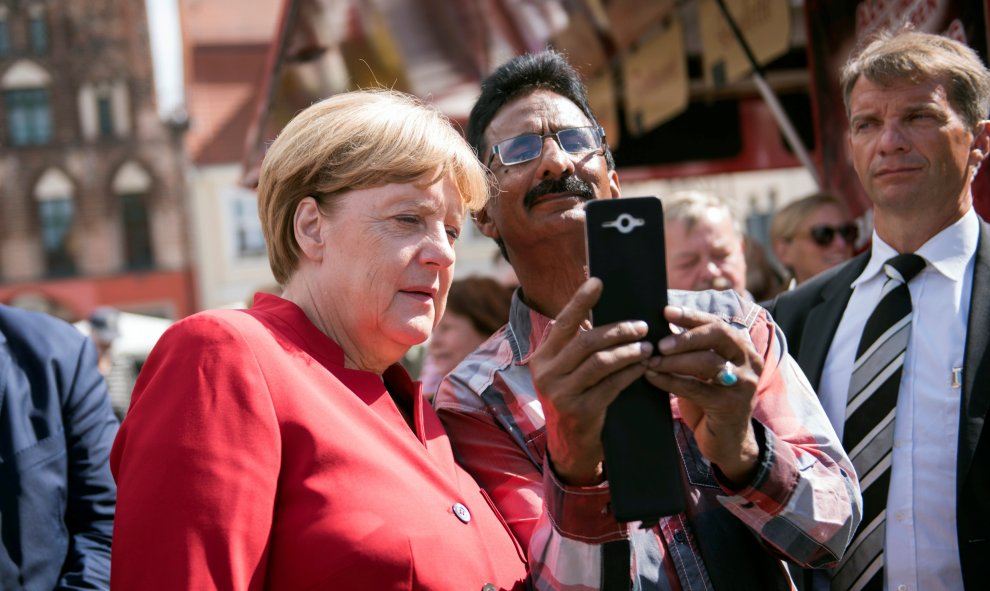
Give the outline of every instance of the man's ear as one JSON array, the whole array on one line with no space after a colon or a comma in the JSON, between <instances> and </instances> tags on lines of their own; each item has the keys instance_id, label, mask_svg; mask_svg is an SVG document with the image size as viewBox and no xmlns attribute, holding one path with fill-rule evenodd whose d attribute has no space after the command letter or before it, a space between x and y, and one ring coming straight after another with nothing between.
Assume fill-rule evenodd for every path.
<instances>
[{"instance_id":1,"label":"man's ear","mask_svg":"<svg viewBox=\"0 0 990 591\"><path fill-rule=\"evenodd\" d=\"M612 198L619 198L621 195L621 189L618 175L616 170L613 169L608 172L610 193Z\"/></svg>"},{"instance_id":2,"label":"man's ear","mask_svg":"<svg viewBox=\"0 0 990 591\"><path fill-rule=\"evenodd\" d=\"M320 212L318 203L313 197L307 196L297 204L293 218L294 237L300 249L303 258L315 262L322 261L324 244L323 227L326 219Z\"/></svg>"},{"instance_id":3,"label":"man's ear","mask_svg":"<svg viewBox=\"0 0 990 591\"><path fill-rule=\"evenodd\" d=\"M500 235L494 221L490 215L491 201L482 208L474 213L473 217L475 225L483 235L496 241L500 240Z\"/></svg>"},{"instance_id":4,"label":"man's ear","mask_svg":"<svg viewBox=\"0 0 990 591\"><path fill-rule=\"evenodd\" d=\"M984 161L990 153L990 129L987 128L990 126L990 121L982 120L977 125L974 135L973 144L970 155L970 164L974 165L978 165Z\"/></svg>"}]
</instances>

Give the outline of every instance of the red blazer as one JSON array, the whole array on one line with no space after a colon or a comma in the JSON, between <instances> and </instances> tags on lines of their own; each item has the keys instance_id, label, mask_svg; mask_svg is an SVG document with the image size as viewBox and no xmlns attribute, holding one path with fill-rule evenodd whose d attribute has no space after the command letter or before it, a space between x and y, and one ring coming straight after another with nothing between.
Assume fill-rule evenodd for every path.
<instances>
[{"instance_id":1,"label":"red blazer","mask_svg":"<svg viewBox=\"0 0 990 591\"><path fill-rule=\"evenodd\" d=\"M118 589L424 589L479 590L489 583L503 589L522 588L526 559L505 524L472 477L458 467L441 424L406 373L397 365L384 374L392 389L413 400L415 432L411 431L378 376L344 368L342 349L312 325L297 306L279 297L260 295L252 311L208 311L180 321L162 337L140 374L130 409L112 449L111 466L119 488L112 551L112 586Z\"/></svg>"}]
</instances>

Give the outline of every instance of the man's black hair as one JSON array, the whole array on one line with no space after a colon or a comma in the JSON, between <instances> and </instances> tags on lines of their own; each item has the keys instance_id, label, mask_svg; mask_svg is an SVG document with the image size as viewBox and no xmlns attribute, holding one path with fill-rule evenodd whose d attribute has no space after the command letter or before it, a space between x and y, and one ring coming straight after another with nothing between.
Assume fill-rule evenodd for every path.
<instances>
[{"instance_id":1,"label":"man's black hair","mask_svg":"<svg viewBox=\"0 0 990 591\"><path fill-rule=\"evenodd\" d=\"M481 83L481 93L469 116L467 131L467 139L477 152L482 162L487 162L490 149L484 142L484 133L500 109L512 100L538 89L549 90L566 98L576 105L596 127L600 124L588 104L587 93L579 75L562 54L550 49L535 53L529 53L515 57L498 68ZM603 146L608 169L612 171L615 167L614 158L605 142Z\"/></svg>"}]
</instances>

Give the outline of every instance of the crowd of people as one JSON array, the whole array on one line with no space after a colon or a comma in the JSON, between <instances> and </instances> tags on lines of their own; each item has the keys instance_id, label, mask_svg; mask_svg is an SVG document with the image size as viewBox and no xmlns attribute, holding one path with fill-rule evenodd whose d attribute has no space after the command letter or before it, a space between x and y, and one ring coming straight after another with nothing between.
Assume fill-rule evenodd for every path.
<instances>
[{"instance_id":1,"label":"crowd of people","mask_svg":"<svg viewBox=\"0 0 990 591\"><path fill-rule=\"evenodd\" d=\"M982 432L990 400L989 309L978 295L990 288L990 227L974 211L970 183L990 148L990 73L971 48L940 36L908 31L880 36L851 58L841 71L853 164L873 205L873 234L865 237L840 198L821 192L781 208L771 223L771 252L788 274L779 287L747 286L747 239L724 199L698 190L663 195L671 334L648 343L646 323L635 319L593 328L588 314L608 286L586 275L584 205L623 196L614 158L577 71L553 49L516 56L484 79L464 137L442 114L418 98L390 90L358 90L319 101L292 119L267 151L259 179L259 211L278 291L258 294L249 310L206 310L169 328L140 371L123 424L113 414L105 379L112 315L92 341L51 317L0 306L0 589L794 589L990 589L990 437ZM645 522L621 522L613 513L601 434L608 407L635 380L650 384L670 404L683 511ZM496 243L519 285L476 277L454 281L454 244L469 222ZM427 341L424 373L413 377L400 362Z\"/></svg>"}]
</instances>

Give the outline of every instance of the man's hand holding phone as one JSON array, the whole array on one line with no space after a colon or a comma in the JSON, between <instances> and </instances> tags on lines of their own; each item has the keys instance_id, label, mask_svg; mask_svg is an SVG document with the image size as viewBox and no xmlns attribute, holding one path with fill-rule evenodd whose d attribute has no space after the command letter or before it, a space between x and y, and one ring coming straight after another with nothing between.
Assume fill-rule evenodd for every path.
<instances>
[{"instance_id":1,"label":"man's hand holding phone","mask_svg":"<svg viewBox=\"0 0 990 591\"><path fill-rule=\"evenodd\" d=\"M593 485L609 479L613 513L621 521L641 521L648 525L685 508L668 391L678 396L682 419L694 433L700 451L735 485L747 484L755 471L759 448L751 419L763 361L743 334L712 314L666 306L667 298L661 202L653 198L629 198L589 202L587 209L587 244L591 278L584 282L559 315L529 364L545 417L548 456L559 479L568 485ZM671 335L670 323L683 329Z\"/></svg>"},{"instance_id":2,"label":"man's hand holding phone","mask_svg":"<svg viewBox=\"0 0 990 591\"><path fill-rule=\"evenodd\" d=\"M746 485L755 469L758 449L751 418L763 361L740 332L712 314L670 306L664 309L667 321L685 330L664 338L658 347L646 341L646 324L637 320L591 328L586 317L601 295L602 281L591 277L580 287L553 324L547 337L530 361L533 378L545 414L548 453L557 477L566 485L581 486L601 483L603 452L601 434L607 408L623 390L643 375L657 388L677 394L682 418L693 431L700 450L733 484ZM727 360L733 364L738 381L732 386L719 385L714 378Z\"/></svg>"},{"instance_id":3,"label":"man's hand holding phone","mask_svg":"<svg viewBox=\"0 0 990 591\"><path fill-rule=\"evenodd\" d=\"M533 378L544 412L547 437L547 450L557 477L565 484L577 486L599 484L603 479L602 466L603 452L601 435L607 407L622 391L645 373L647 360L655 348L644 340L647 335L647 324L641 321L628 321L592 328L587 320L591 309L601 297L602 285L600 279L592 278L585 281L558 316L547 337L531 358L530 364Z\"/></svg>"},{"instance_id":4,"label":"man's hand holding phone","mask_svg":"<svg viewBox=\"0 0 990 591\"><path fill-rule=\"evenodd\" d=\"M692 430L700 452L718 468L729 481L739 487L750 482L756 469L759 449L752 423L752 415L764 362L742 333L712 314L668 305L665 309L665 318L672 324L685 330L665 337L658 345L660 355L650 358L645 378L656 387L676 394L682 419ZM727 386L718 380L718 374L729 362L737 381Z\"/></svg>"}]
</instances>

